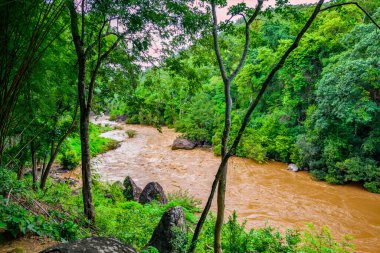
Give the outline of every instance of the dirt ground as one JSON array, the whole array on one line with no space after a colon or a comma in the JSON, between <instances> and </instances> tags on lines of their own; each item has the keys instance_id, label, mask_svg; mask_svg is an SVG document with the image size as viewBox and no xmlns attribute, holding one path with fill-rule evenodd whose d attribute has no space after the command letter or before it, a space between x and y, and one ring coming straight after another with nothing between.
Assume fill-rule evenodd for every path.
<instances>
[{"instance_id":1,"label":"dirt ground","mask_svg":"<svg viewBox=\"0 0 380 253\"><path fill-rule=\"evenodd\" d=\"M6 242L2 243L0 243L0 253L37 253L45 249L59 243L56 241L54 241L48 238L32 236L28 238L20 238Z\"/></svg>"}]
</instances>

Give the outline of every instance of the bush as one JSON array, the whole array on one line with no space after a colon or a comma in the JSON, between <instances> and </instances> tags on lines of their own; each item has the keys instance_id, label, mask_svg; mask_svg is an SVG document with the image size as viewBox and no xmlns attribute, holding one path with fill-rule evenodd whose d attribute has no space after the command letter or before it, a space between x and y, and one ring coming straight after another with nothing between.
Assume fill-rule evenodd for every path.
<instances>
[{"instance_id":1,"label":"bush","mask_svg":"<svg viewBox=\"0 0 380 253\"><path fill-rule=\"evenodd\" d=\"M135 137L137 133L136 130L134 130L128 129L127 131L126 129L126 134L127 134L129 138L134 138Z\"/></svg>"},{"instance_id":2,"label":"bush","mask_svg":"<svg viewBox=\"0 0 380 253\"><path fill-rule=\"evenodd\" d=\"M5 199L0 193L0 228L10 233L14 238L28 234L32 234L51 237L55 240L75 240L87 234L82 234L78 224L74 223L75 217L81 217L80 213L70 217L67 212L60 209L54 210L50 208L39 214L38 209L42 202L42 201L49 200L55 204L59 202L65 203L62 200L69 200L70 189L66 184L57 184L56 187L51 187L44 192L40 190L33 192L31 178L27 177L23 180L17 180L15 174L9 170L0 168L0 184L3 190L13 188L12 195L17 198ZM0 241L3 239L0 233ZM38 201L40 204L34 204ZM64 204L69 204L69 201Z\"/></svg>"},{"instance_id":3,"label":"bush","mask_svg":"<svg viewBox=\"0 0 380 253\"><path fill-rule=\"evenodd\" d=\"M73 150L68 151L64 152L61 158L61 165L64 169L71 170L75 169L80 163L80 158L78 154Z\"/></svg>"},{"instance_id":4,"label":"bush","mask_svg":"<svg viewBox=\"0 0 380 253\"><path fill-rule=\"evenodd\" d=\"M343 241L339 242L334 239L330 230L325 226L318 230L316 228L313 224L309 224L308 229L303 232L302 238L302 242L297 247L298 252L311 253L347 253L351 252L354 248L353 244L349 242L352 241L353 237L349 235L344 236Z\"/></svg>"},{"instance_id":5,"label":"bush","mask_svg":"<svg viewBox=\"0 0 380 253\"><path fill-rule=\"evenodd\" d=\"M364 184L364 188L373 193L380 193L380 183L374 182L367 182L365 183Z\"/></svg>"}]
</instances>

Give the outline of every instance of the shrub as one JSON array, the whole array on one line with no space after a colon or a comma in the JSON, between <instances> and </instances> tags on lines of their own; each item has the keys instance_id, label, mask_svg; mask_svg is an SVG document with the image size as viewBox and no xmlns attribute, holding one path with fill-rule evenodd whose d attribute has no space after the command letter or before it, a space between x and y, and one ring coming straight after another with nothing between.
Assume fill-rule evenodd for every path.
<instances>
[{"instance_id":1,"label":"shrub","mask_svg":"<svg viewBox=\"0 0 380 253\"><path fill-rule=\"evenodd\" d=\"M134 138L135 137L137 133L136 130L134 130L128 129L127 131L126 129L126 134L127 134L129 138Z\"/></svg>"},{"instance_id":2,"label":"shrub","mask_svg":"<svg viewBox=\"0 0 380 253\"><path fill-rule=\"evenodd\" d=\"M365 183L364 184L364 188L373 193L380 193L380 183L374 182L367 182Z\"/></svg>"},{"instance_id":3,"label":"shrub","mask_svg":"<svg viewBox=\"0 0 380 253\"><path fill-rule=\"evenodd\" d=\"M298 252L311 253L347 253L351 252L354 248L353 244L349 242L354 238L349 235L344 236L343 241L341 242L335 240L332 235L331 231L325 226L318 230L316 228L313 224L308 224L308 229L304 231L302 237L302 241L297 248Z\"/></svg>"},{"instance_id":4,"label":"shrub","mask_svg":"<svg viewBox=\"0 0 380 253\"><path fill-rule=\"evenodd\" d=\"M71 170L75 169L80 163L80 159L79 154L78 154L73 150L69 150L65 152L64 152L61 158L61 164L64 169Z\"/></svg>"}]
</instances>

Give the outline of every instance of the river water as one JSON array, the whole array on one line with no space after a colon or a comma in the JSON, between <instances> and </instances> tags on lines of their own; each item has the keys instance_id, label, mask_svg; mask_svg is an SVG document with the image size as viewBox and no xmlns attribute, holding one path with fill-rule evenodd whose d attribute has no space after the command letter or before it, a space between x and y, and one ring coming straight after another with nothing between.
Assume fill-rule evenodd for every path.
<instances>
[{"instance_id":1,"label":"river water","mask_svg":"<svg viewBox=\"0 0 380 253\"><path fill-rule=\"evenodd\" d=\"M261 227L268 224L277 228L282 232L286 228L304 228L307 223L313 223L318 227L328 225L338 239L345 234L352 234L355 238L356 252L365 252L376 253L380 252L380 195L368 192L357 186L337 186L312 180L306 172L291 172L286 170L287 164L276 162L259 164L249 159L239 158L232 158L229 164L227 184L226 210L229 215L235 209L240 219L246 219L248 227ZM118 124L124 130L115 130L102 135L121 141L121 146L117 149L98 156L94 160L94 167L100 174L102 180L108 182L123 181L126 176L131 176L138 186L142 188L151 181L159 182L164 188L166 192L185 190L205 203L209 193L212 182L221 158L214 156L212 152L206 149L182 150L171 151L171 145L173 141L179 134L170 129L164 127L161 134L155 128L148 126ZM128 138L125 132L126 129L136 130L137 134L134 138ZM112 124L116 123L102 119L93 123Z\"/></svg>"}]
</instances>

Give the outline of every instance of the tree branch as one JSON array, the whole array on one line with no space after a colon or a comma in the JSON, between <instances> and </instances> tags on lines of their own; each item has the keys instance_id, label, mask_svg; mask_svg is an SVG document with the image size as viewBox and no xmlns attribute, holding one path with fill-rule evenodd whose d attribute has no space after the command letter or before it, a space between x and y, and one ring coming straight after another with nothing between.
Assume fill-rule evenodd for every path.
<instances>
[{"instance_id":1,"label":"tree branch","mask_svg":"<svg viewBox=\"0 0 380 253\"><path fill-rule=\"evenodd\" d=\"M219 67L222 77L223 81L229 80L228 79L226 72L221 55L218 41L218 34L217 30L218 28L216 11L216 7L215 0L212 0L211 5L212 9L212 13L213 23L212 32L214 40L213 39L214 44L215 52L217 59Z\"/></svg>"},{"instance_id":2,"label":"tree branch","mask_svg":"<svg viewBox=\"0 0 380 253\"><path fill-rule=\"evenodd\" d=\"M246 32L245 33L245 41L244 50L241 58L239 63L237 67L233 72L228 78L231 81L239 72L243 66L245 62L248 52L250 41L250 26L252 23L256 18L260 12L261 9L264 1L263 0L259 0L254 13L246 23L246 27L245 28Z\"/></svg>"}]
</instances>

